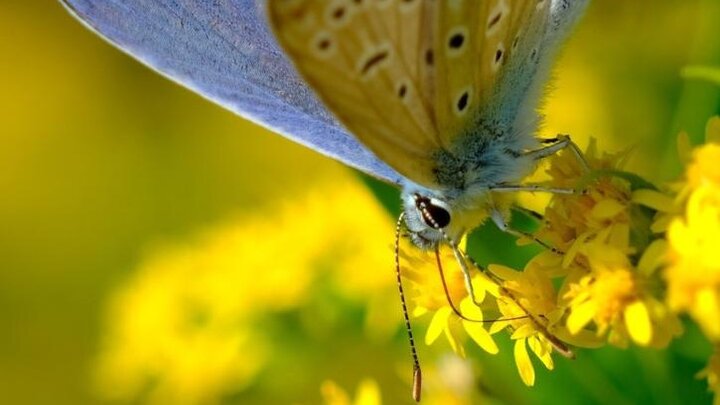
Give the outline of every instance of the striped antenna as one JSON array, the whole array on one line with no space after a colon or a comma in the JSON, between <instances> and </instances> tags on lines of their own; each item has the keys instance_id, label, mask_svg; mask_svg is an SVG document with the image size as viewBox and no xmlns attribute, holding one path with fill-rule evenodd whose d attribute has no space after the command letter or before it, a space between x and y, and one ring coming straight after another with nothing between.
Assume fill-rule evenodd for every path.
<instances>
[{"instance_id":1,"label":"striped antenna","mask_svg":"<svg viewBox=\"0 0 720 405\"><path fill-rule=\"evenodd\" d=\"M402 307L406 329L410 346L413 363L413 382L412 395L414 400L419 402L421 398L422 373L410 321L403 287L401 273L399 249L400 251L400 238L402 223L404 219L404 213L401 213L396 223L394 252L395 258L395 270L399 295Z\"/></svg>"}]
</instances>

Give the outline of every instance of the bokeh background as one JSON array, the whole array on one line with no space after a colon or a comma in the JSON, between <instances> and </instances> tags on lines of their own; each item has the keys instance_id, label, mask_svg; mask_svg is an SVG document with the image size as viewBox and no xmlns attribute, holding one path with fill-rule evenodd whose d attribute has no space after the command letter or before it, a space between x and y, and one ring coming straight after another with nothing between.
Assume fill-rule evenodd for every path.
<instances>
[{"instance_id":1,"label":"bokeh background","mask_svg":"<svg viewBox=\"0 0 720 405\"><path fill-rule=\"evenodd\" d=\"M407 403L410 366L392 274L392 212L398 212L396 192L229 113L153 73L87 31L54 2L0 1L0 402L11 404L173 403L322 403L321 390L332 391L329 379L351 392L366 377L376 380L385 404ZM553 94L547 101L545 134L570 133L583 147L591 135L607 150L635 148L631 167L654 181L669 180L679 173L674 137L684 129L699 143L707 118L719 112L720 88L705 80L682 77L681 70L688 65L720 66L720 2L716 0L596 0L559 61ZM448 347L420 348L427 370L428 399L437 403L547 403L711 403L711 397L692 375L703 367L710 349L693 329L666 351L607 349L581 352L575 362L559 360L556 372L540 374L535 389L522 386L511 358L469 351L470 366L446 355ZM511 241L484 226L475 240L482 262L519 260ZM421 334L427 320L415 321Z\"/></svg>"}]
</instances>

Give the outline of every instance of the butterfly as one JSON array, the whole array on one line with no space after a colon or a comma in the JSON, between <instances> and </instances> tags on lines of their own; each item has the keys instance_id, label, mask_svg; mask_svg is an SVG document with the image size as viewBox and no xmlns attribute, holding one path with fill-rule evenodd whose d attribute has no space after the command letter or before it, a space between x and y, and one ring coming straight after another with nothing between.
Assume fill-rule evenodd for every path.
<instances>
[{"instance_id":1,"label":"butterfly","mask_svg":"<svg viewBox=\"0 0 720 405\"><path fill-rule=\"evenodd\" d=\"M514 232L505 224L510 202L504 195L521 190L566 192L521 183L535 168L539 160L573 144L565 137L543 141L534 136L542 117L537 112L557 49L580 17L589 0L61 0L73 14L108 41L158 72L232 111L297 142L402 189L403 223L415 245L430 250L445 242L455 246L462 236L490 217L503 231Z\"/></svg>"}]
</instances>

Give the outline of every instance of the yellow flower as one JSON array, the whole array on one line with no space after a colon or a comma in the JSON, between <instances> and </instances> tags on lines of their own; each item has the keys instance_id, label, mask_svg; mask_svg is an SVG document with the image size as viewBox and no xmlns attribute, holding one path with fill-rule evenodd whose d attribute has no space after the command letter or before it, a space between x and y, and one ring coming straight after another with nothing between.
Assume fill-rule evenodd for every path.
<instances>
[{"instance_id":1,"label":"yellow flower","mask_svg":"<svg viewBox=\"0 0 720 405\"><path fill-rule=\"evenodd\" d=\"M683 202L666 192L648 189L641 189L633 191L631 199L633 203L644 206L656 211L656 214L650 227L650 231L656 234L666 232L670 222L678 215L680 215L682 211Z\"/></svg>"},{"instance_id":2,"label":"yellow flower","mask_svg":"<svg viewBox=\"0 0 720 405\"><path fill-rule=\"evenodd\" d=\"M113 298L109 307L102 350L99 356L96 376L101 397L115 401L131 401L141 399L146 402L184 404L213 403L252 384L273 353L273 343L255 321L274 312L295 309L311 294L310 288L320 275L327 274L344 297L360 299L369 295L388 295L394 298L388 244L370 243L380 231L392 236L392 221L367 190L359 182L347 181L345 185L311 191L307 195L278 207L269 215L246 216L207 231L190 242L172 247L158 248L139 267L134 275ZM386 316L382 322L391 324L383 327L393 332L397 326L397 316Z\"/></svg>"},{"instance_id":3,"label":"yellow flower","mask_svg":"<svg viewBox=\"0 0 720 405\"><path fill-rule=\"evenodd\" d=\"M608 335L609 343L625 348L629 339L642 346L665 347L671 338L680 332L680 323L650 292L649 279L632 266L627 256L614 246L597 241L584 247L581 253L587 258L589 266L588 271L575 282L568 284L569 288L564 296L571 311L567 319L567 326L571 333L576 334L593 322L598 336ZM658 262L652 258L641 258L642 263ZM647 249L652 254L658 253L656 249Z\"/></svg>"},{"instance_id":4,"label":"yellow flower","mask_svg":"<svg viewBox=\"0 0 720 405\"><path fill-rule=\"evenodd\" d=\"M527 350L528 346L546 368L553 369L554 365L551 355L553 348L553 344L549 339L548 334L554 334L560 329L564 329L557 322L562 315L556 305L557 300L556 293L551 280L533 260L528 265L523 272L518 272L504 266L492 265L488 269L502 281L502 294L498 301L499 308L503 316L493 324L490 331L494 333L507 328L512 331L511 339L515 340L514 356L519 373L523 382L529 386L534 385L535 375L534 369ZM548 323L541 325L540 319Z\"/></svg>"},{"instance_id":5,"label":"yellow flower","mask_svg":"<svg viewBox=\"0 0 720 405\"><path fill-rule=\"evenodd\" d=\"M478 377L474 371L471 363L452 354L445 354L435 361L426 363L423 368L424 382L422 389L422 404L435 405L468 405L478 403L485 399L477 389ZM382 404L380 388L375 380L367 378L361 381L356 390L354 398L344 389L332 380L327 380L321 384L321 392L324 405L378 405ZM410 392L407 392L407 401L402 401L402 403L410 401Z\"/></svg>"},{"instance_id":6,"label":"yellow flower","mask_svg":"<svg viewBox=\"0 0 720 405\"><path fill-rule=\"evenodd\" d=\"M720 405L720 346L716 345L714 351L709 360L707 366L696 375L697 378L703 378L707 379L708 389L714 393L714 398L713 405Z\"/></svg>"},{"instance_id":7,"label":"yellow flower","mask_svg":"<svg viewBox=\"0 0 720 405\"><path fill-rule=\"evenodd\" d=\"M685 218L677 218L672 222L668 231L668 240L670 244L670 263L665 273L668 284L668 302L675 311L688 311L710 339L720 342L720 248L720 187L704 184L693 191L688 201Z\"/></svg>"},{"instance_id":8,"label":"yellow flower","mask_svg":"<svg viewBox=\"0 0 720 405\"><path fill-rule=\"evenodd\" d=\"M685 206L692 191L705 184L720 184L720 171L717 164L720 154L720 116L709 119L706 129L706 145L693 151L687 132L682 132L678 135L677 144L678 153L680 161L687 166L684 180L679 182L671 183L666 193L653 190L638 190L633 193L632 199L634 203L646 206L659 212L651 228L655 233L666 232L671 222L683 214Z\"/></svg>"},{"instance_id":9,"label":"yellow flower","mask_svg":"<svg viewBox=\"0 0 720 405\"><path fill-rule=\"evenodd\" d=\"M667 238L670 246L668 257L669 263L665 271L668 288L667 300L671 308L677 311L687 311L700 326L706 335L713 341L720 342L720 253L717 247L720 246L720 168L720 118L716 117L708 122L706 133L707 144L693 150L685 174L685 180L676 186L678 204L681 208L680 212L670 216Z\"/></svg>"},{"instance_id":10,"label":"yellow flower","mask_svg":"<svg viewBox=\"0 0 720 405\"><path fill-rule=\"evenodd\" d=\"M552 160L548 173L551 178L549 184L554 187L582 187L585 192L581 195L553 195L545 213L545 222L536 235L564 253L561 258L548 251L533 259L531 266L546 277L565 276L560 292L562 299L559 308L554 308L553 319L556 323L567 314L563 322L567 327L570 336L562 336L565 341L590 347L598 345L598 338L605 338L614 345L625 346L629 339L642 346L664 347L680 330L679 322L653 294L658 280L655 270L661 266L666 244L652 242L650 211L641 209L634 204L632 188L638 181L620 170L624 164L625 154L599 154L593 140L584 154L590 173L572 151L564 151ZM657 203L658 196L639 195ZM588 334L592 329L596 334L595 340ZM637 264L632 258L641 256ZM519 298L528 293L518 293Z\"/></svg>"},{"instance_id":11,"label":"yellow flower","mask_svg":"<svg viewBox=\"0 0 720 405\"><path fill-rule=\"evenodd\" d=\"M484 318L483 311L470 299L461 269L454 256L448 247L441 247L440 255L447 295L443 286L443 277L440 273L434 252L425 252L410 246L401 250L401 270L404 277L413 284L408 296L413 303L413 316L418 317L433 314L425 336L425 343L430 346L443 334L454 351L463 357L465 353L463 343L466 334L484 350L493 354L498 352L498 348L482 322ZM488 292L497 294L497 286L480 272L473 277L473 283L476 301L485 304L489 307L493 306L494 299ZM448 300L466 317L472 321L462 319L455 314Z\"/></svg>"},{"instance_id":12,"label":"yellow flower","mask_svg":"<svg viewBox=\"0 0 720 405\"><path fill-rule=\"evenodd\" d=\"M631 252L630 241L632 219L630 211L630 186L627 181L611 175L593 176L594 172L618 170L623 164L623 155L598 154L595 141L592 139L583 157L593 173L588 173L574 153L568 150L563 151L554 157L547 171L551 178L549 185L553 187L568 188L584 187L584 195L570 195L558 194L554 195L545 211L545 222L536 235L541 239L546 240L549 245L565 253L562 267L567 268L575 260L575 256L585 243L594 239L599 235L608 239L609 243L621 250Z\"/></svg>"},{"instance_id":13,"label":"yellow flower","mask_svg":"<svg viewBox=\"0 0 720 405\"><path fill-rule=\"evenodd\" d=\"M364 379L358 386L355 399L351 401L347 392L337 385L334 381L328 380L323 383L321 387L321 391L325 405L381 405L382 403L380 390L377 382L371 379Z\"/></svg>"}]
</instances>

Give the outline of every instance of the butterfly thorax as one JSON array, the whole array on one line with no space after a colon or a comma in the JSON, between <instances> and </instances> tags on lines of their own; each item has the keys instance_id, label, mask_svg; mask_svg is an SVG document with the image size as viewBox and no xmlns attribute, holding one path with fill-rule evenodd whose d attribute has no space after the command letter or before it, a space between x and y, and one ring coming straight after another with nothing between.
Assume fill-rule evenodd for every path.
<instances>
[{"instance_id":1,"label":"butterfly thorax","mask_svg":"<svg viewBox=\"0 0 720 405\"><path fill-rule=\"evenodd\" d=\"M443 186L436 188L429 188L409 182L403 185L402 197L407 228L412 241L420 248L429 249L449 240L456 242L466 233L477 227L487 219L493 210L506 215L512 202L512 195L505 192L492 192L493 187L512 184L518 184L534 169L534 162L518 148L511 148L512 144L505 145L495 138L494 142L467 144L454 153L445 150L437 152L436 156L440 163L436 172L438 181Z\"/></svg>"}]
</instances>

